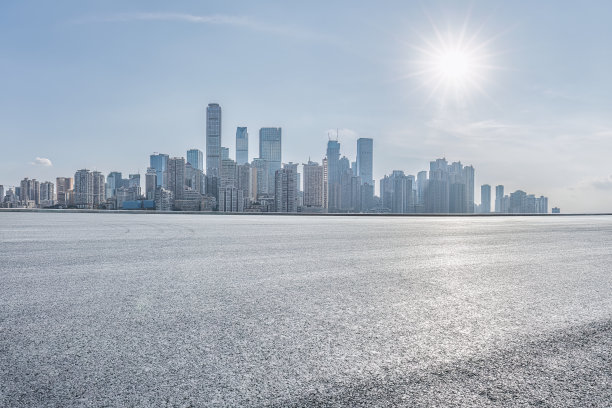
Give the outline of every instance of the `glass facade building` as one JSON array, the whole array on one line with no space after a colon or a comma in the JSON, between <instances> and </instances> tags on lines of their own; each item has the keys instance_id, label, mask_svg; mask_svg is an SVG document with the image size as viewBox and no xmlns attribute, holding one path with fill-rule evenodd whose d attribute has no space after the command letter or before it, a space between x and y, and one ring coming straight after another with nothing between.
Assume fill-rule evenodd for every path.
<instances>
[{"instance_id":1,"label":"glass facade building","mask_svg":"<svg viewBox=\"0 0 612 408\"><path fill-rule=\"evenodd\" d=\"M248 163L248 136L247 127L238 127L236 133L236 161L238 165L240 165Z\"/></svg>"},{"instance_id":2,"label":"glass facade building","mask_svg":"<svg viewBox=\"0 0 612 408\"><path fill-rule=\"evenodd\" d=\"M206 172L207 176L213 176L218 177L221 164L221 136L222 130L221 126L222 120L222 113L220 105L212 103L208 105L206 113Z\"/></svg>"}]
</instances>

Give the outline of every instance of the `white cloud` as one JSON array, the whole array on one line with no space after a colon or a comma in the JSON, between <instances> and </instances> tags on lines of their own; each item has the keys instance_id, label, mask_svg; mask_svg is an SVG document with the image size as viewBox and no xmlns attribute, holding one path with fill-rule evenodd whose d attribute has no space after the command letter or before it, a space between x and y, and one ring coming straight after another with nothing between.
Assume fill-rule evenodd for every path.
<instances>
[{"instance_id":1,"label":"white cloud","mask_svg":"<svg viewBox=\"0 0 612 408\"><path fill-rule=\"evenodd\" d=\"M46 158L36 157L33 162L30 163L35 166L50 167L53 165L50 159Z\"/></svg>"},{"instance_id":2,"label":"white cloud","mask_svg":"<svg viewBox=\"0 0 612 408\"><path fill-rule=\"evenodd\" d=\"M197 15L185 13L163 12L137 12L133 13L125 13L102 16L83 17L73 21L78 24L146 21L177 22L181 22L198 24L221 25L249 29L255 31L266 32L285 35L289 35L294 37L316 39L327 39L319 34L295 27L284 26L257 21L250 17L244 16L237 16L217 14L209 15Z\"/></svg>"}]
</instances>

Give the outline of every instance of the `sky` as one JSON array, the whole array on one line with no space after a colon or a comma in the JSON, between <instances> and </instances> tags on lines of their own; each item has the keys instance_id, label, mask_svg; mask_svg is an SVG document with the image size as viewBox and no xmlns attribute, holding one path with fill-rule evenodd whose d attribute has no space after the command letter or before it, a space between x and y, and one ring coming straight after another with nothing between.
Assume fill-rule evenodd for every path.
<instances>
[{"instance_id":1,"label":"sky","mask_svg":"<svg viewBox=\"0 0 612 408\"><path fill-rule=\"evenodd\" d=\"M355 161L357 137L374 138L374 179L378 180L395 169L411 174L429 169L429 161L442 157L475 166L476 202L480 202L480 184L505 185L507 193L518 189L549 197L549 206L559 206L563 212L603 212L612 210L612 51L612 1L379 1L375 2L331 1L292 2L278 1L26 1L0 1L0 185L13 186L25 177L54 181L57 176L73 176L78 169L145 173L153 151L182 157L190 147L205 150L205 110L208 103L219 103L223 108L222 142L235 158L235 127L249 127L249 159L257 157L259 127L283 128L283 162L322 161L329 135L339 138L342 154ZM439 61L458 53L460 62L448 73Z\"/></svg>"}]
</instances>

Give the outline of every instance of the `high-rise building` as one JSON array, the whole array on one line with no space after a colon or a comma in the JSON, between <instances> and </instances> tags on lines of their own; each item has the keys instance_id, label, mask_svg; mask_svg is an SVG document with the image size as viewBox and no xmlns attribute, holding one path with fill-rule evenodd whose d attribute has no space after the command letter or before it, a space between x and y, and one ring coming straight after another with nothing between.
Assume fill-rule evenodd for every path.
<instances>
[{"instance_id":1,"label":"high-rise building","mask_svg":"<svg viewBox=\"0 0 612 408\"><path fill-rule=\"evenodd\" d=\"M225 147L221 147L220 149L221 153L221 160L228 160L230 159L229 154L229 148Z\"/></svg>"},{"instance_id":2,"label":"high-rise building","mask_svg":"<svg viewBox=\"0 0 612 408\"><path fill-rule=\"evenodd\" d=\"M157 187L155 193L155 207L157 211L172 211L173 207L174 198L171 191L161 187Z\"/></svg>"},{"instance_id":3,"label":"high-rise building","mask_svg":"<svg viewBox=\"0 0 612 408\"><path fill-rule=\"evenodd\" d=\"M481 213L490 213L491 211L491 186L487 184L485 184L481 186Z\"/></svg>"},{"instance_id":4,"label":"high-rise building","mask_svg":"<svg viewBox=\"0 0 612 408\"><path fill-rule=\"evenodd\" d=\"M57 202L60 206L65 207L69 204L68 201L68 197L69 191L73 190L73 179L69 177L56 177L56 188Z\"/></svg>"},{"instance_id":5,"label":"high-rise building","mask_svg":"<svg viewBox=\"0 0 612 408\"><path fill-rule=\"evenodd\" d=\"M93 174L89 170L85 169L81 169L75 173L74 182L74 199L75 205L79 208L88 209L93 208Z\"/></svg>"},{"instance_id":6,"label":"high-rise building","mask_svg":"<svg viewBox=\"0 0 612 408\"><path fill-rule=\"evenodd\" d=\"M236 187L243 192L243 197L246 203L248 203L248 200L251 196L251 166L247 163L243 164L236 165L236 180L237 182Z\"/></svg>"},{"instance_id":7,"label":"high-rise building","mask_svg":"<svg viewBox=\"0 0 612 408\"><path fill-rule=\"evenodd\" d=\"M329 197L328 193L329 177L329 170L327 157L326 157L322 159L323 175L323 208L328 209L329 207Z\"/></svg>"},{"instance_id":8,"label":"high-rise building","mask_svg":"<svg viewBox=\"0 0 612 408\"><path fill-rule=\"evenodd\" d=\"M263 195L269 194L270 189L270 176L269 163L267 160L259 158L255 158L252 162L251 166L255 183L253 194L256 195L257 201Z\"/></svg>"},{"instance_id":9,"label":"high-rise building","mask_svg":"<svg viewBox=\"0 0 612 408\"><path fill-rule=\"evenodd\" d=\"M203 153L201 150L197 149L194 148L187 151L187 163L190 163L193 168L203 172L204 168L203 159Z\"/></svg>"},{"instance_id":10,"label":"high-rise building","mask_svg":"<svg viewBox=\"0 0 612 408\"><path fill-rule=\"evenodd\" d=\"M237 172L236 161L229 159L224 159L221 163L220 182L220 186L222 190L228 187L237 187L237 179L236 181Z\"/></svg>"},{"instance_id":11,"label":"high-rise building","mask_svg":"<svg viewBox=\"0 0 612 408\"><path fill-rule=\"evenodd\" d=\"M155 191L157 187L157 173L154 168L148 167L145 176L145 196L147 200L155 200Z\"/></svg>"},{"instance_id":12,"label":"high-rise building","mask_svg":"<svg viewBox=\"0 0 612 408\"><path fill-rule=\"evenodd\" d=\"M505 212L502 208L503 204L504 192L504 186L502 185L497 185L495 191L496 191L495 202L495 211L496 213Z\"/></svg>"},{"instance_id":13,"label":"high-rise building","mask_svg":"<svg viewBox=\"0 0 612 408\"><path fill-rule=\"evenodd\" d=\"M150 168L154 168L157 174L156 180L157 178L157 187L167 187L167 184L164 175L167 169L167 165L169 157L167 154L154 153L154 154L150 156Z\"/></svg>"},{"instance_id":14,"label":"high-rise building","mask_svg":"<svg viewBox=\"0 0 612 408\"><path fill-rule=\"evenodd\" d=\"M373 139L369 138L359 138L357 141L357 159L356 157L357 174L361 179L361 184L367 183L373 186Z\"/></svg>"},{"instance_id":15,"label":"high-rise building","mask_svg":"<svg viewBox=\"0 0 612 408\"><path fill-rule=\"evenodd\" d=\"M92 173L92 184L93 182L92 191L92 204L95 209L105 202L106 198L105 183L105 178L103 174L97 170Z\"/></svg>"},{"instance_id":16,"label":"high-rise building","mask_svg":"<svg viewBox=\"0 0 612 408\"><path fill-rule=\"evenodd\" d=\"M206 113L206 175L218 177L221 165L221 154L222 132L222 113L221 108L217 103L212 103L208 105Z\"/></svg>"},{"instance_id":17,"label":"high-rise building","mask_svg":"<svg viewBox=\"0 0 612 408\"><path fill-rule=\"evenodd\" d=\"M40 183L40 207L47 207L55 205L55 199L54 184L51 182L48 181ZM2 194L0 194L0 202L2 202Z\"/></svg>"},{"instance_id":18,"label":"high-rise building","mask_svg":"<svg viewBox=\"0 0 612 408\"><path fill-rule=\"evenodd\" d=\"M430 162L430 170L426 193L425 206L426 212L433 213L448 213L450 208L449 205L450 192L449 185L449 169L448 162L443 158Z\"/></svg>"},{"instance_id":19,"label":"high-rise building","mask_svg":"<svg viewBox=\"0 0 612 408\"><path fill-rule=\"evenodd\" d=\"M304 207L323 207L323 166L309 160L307 164L303 164L304 183L303 187L304 191Z\"/></svg>"},{"instance_id":20,"label":"high-rise building","mask_svg":"<svg viewBox=\"0 0 612 408\"><path fill-rule=\"evenodd\" d=\"M5 194L4 190L4 186L2 185L0 185L0 205L4 200Z\"/></svg>"},{"instance_id":21,"label":"high-rise building","mask_svg":"<svg viewBox=\"0 0 612 408\"><path fill-rule=\"evenodd\" d=\"M205 188L205 184L204 173L200 170L192 166L192 164L188 162L185 166L185 184L189 190L196 192L200 194L203 194Z\"/></svg>"},{"instance_id":22,"label":"high-rise building","mask_svg":"<svg viewBox=\"0 0 612 408\"><path fill-rule=\"evenodd\" d=\"M259 157L268 161L269 167L269 179L270 181L268 194L274 194L274 183L276 171L281 169L282 153L282 132L281 128L261 128L259 132Z\"/></svg>"},{"instance_id":23,"label":"high-rise building","mask_svg":"<svg viewBox=\"0 0 612 408\"><path fill-rule=\"evenodd\" d=\"M340 164L340 143L336 140L328 140L326 155L327 161L327 168L328 172L327 177L327 197L328 207L330 211L334 211L340 209L340 195L341 197L340 184L341 173Z\"/></svg>"},{"instance_id":24,"label":"high-rise building","mask_svg":"<svg viewBox=\"0 0 612 408\"><path fill-rule=\"evenodd\" d=\"M168 167L166 172L168 189L172 192L172 196L174 200L182 200L185 187L185 159L182 157L173 157L168 160Z\"/></svg>"},{"instance_id":25,"label":"high-rise building","mask_svg":"<svg viewBox=\"0 0 612 408\"><path fill-rule=\"evenodd\" d=\"M242 165L248 163L248 136L247 127L237 127L236 136L236 161L238 165Z\"/></svg>"},{"instance_id":26,"label":"high-rise building","mask_svg":"<svg viewBox=\"0 0 612 408\"><path fill-rule=\"evenodd\" d=\"M297 212L297 175L293 168L289 167L275 171L275 206L276 212Z\"/></svg>"},{"instance_id":27,"label":"high-rise building","mask_svg":"<svg viewBox=\"0 0 612 408\"><path fill-rule=\"evenodd\" d=\"M37 207L40 203L40 183L35 179L24 178L20 183L19 196L19 200L23 206L28 207Z\"/></svg>"},{"instance_id":28,"label":"high-rise building","mask_svg":"<svg viewBox=\"0 0 612 408\"><path fill-rule=\"evenodd\" d=\"M425 191L427 187L427 181L428 183L427 175L427 171L422 171L417 173L417 177L416 181L417 185L417 199L418 205L423 206L425 202Z\"/></svg>"},{"instance_id":29,"label":"high-rise building","mask_svg":"<svg viewBox=\"0 0 612 408\"><path fill-rule=\"evenodd\" d=\"M220 189L219 192L218 210L221 212L244 212L244 200L243 191L239 189L234 186L229 186Z\"/></svg>"},{"instance_id":30,"label":"high-rise building","mask_svg":"<svg viewBox=\"0 0 612 408\"><path fill-rule=\"evenodd\" d=\"M474 213L474 177L475 173L474 168L472 165L463 167L463 181L465 185L466 195L466 213Z\"/></svg>"}]
</instances>

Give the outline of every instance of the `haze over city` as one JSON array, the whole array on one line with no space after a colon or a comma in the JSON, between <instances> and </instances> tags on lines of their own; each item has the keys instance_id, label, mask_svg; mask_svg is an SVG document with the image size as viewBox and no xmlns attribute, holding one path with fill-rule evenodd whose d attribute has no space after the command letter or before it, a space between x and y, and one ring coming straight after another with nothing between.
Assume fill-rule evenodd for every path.
<instances>
[{"instance_id":1,"label":"haze over city","mask_svg":"<svg viewBox=\"0 0 612 408\"><path fill-rule=\"evenodd\" d=\"M476 167L475 186L504 184L509 191L520 189L547 196L565 212L609 211L612 204L612 172L609 159L612 143L610 104L612 56L605 40L612 35L609 23L612 7L608 2L590 2L588 7L578 7L572 2L467 2L412 4L401 2L358 4L351 2L295 4L289 6L281 2L208 4L197 2L92 2L63 1L50 3L18 2L1 4L0 75L5 79L0 99L0 133L1 139L0 184L17 186L23 177L54 180L58 176L71 176L77 168L145 174L150 154L157 151L180 156L189 148L205 149L206 104L216 101L223 106L223 144L234 154L235 128L246 125L254 136L260 127L283 127L283 161L303 163L309 158L321 162L329 136L338 133L343 155L355 157L356 140L361 137L375 139L374 181L394 170L415 174L435 158L459 159ZM257 137L250 138L249 151L257 152Z\"/></svg>"}]
</instances>

